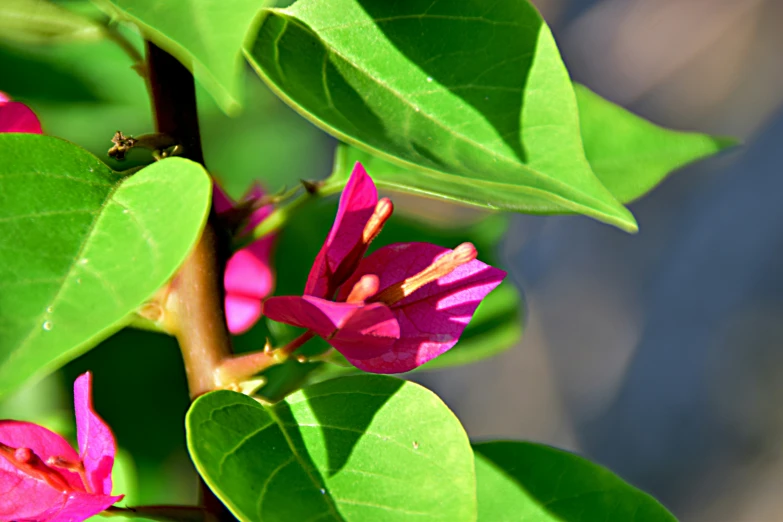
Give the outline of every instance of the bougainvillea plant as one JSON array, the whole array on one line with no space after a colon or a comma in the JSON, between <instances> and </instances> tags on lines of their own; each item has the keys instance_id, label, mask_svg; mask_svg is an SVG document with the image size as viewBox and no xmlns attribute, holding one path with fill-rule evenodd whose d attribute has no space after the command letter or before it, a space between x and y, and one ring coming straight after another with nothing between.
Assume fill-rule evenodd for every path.
<instances>
[{"instance_id":1,"label":"bougainvillea plant","mask_svg":"<svg viewBox=\"0 0 783 522\"><path fill-rule=\"evenodd\" d=\"M190 399L182 438L198 475L200 493L192 505L137 503L127 480L111 480L123 461L111 429L92 408L92 374L79 375L74 385L77 452L66 438L30 420L0 420L0 520L74 522L96 515L157 520L338 521L671 521L675 518L656 500L599 466L568 452L524 441L470 441L458 419L433 392L405 379L407 372L468 364L515 346L521 335L521 299L495 256L507 213L580 214L633 233L638 226L626 204L647 193L672 171L731 146L731 140L665 129L644 120L571 81L548 26L528 0L299 0L281 8L268 0L73 0L13 0L0 17L0 169L0 400L39 387L43 379L124 329L176 340L181 351ZM266 135L241 134L229 119L255 103L260 90L244 93L249 68L295 112L338 140L331 175L319 180L310 170L277 172L262 161L210 166L218 142L238 156L288 132L282 124ZM469 225L418 224L392 210L399 193L420 218L448 205L482 209ZM153 445L166 441L153 407L132 419ZM114 375L95 372L96 381L117 379L140 357L140 344L115 355ZM121 99L107 121L86 99ZM314 153L294 138L288 166ZM71 134L54 100L69 100L67 122L86 122ZM98 395L105 417L120 406L118 397ZM146 99L134 85L147 89L155 125L145 123ZM165 500L168 488L161 478L154 496ZM43 55L54 57L57 67L41 67Z\"/></svg>"}]
</instances>

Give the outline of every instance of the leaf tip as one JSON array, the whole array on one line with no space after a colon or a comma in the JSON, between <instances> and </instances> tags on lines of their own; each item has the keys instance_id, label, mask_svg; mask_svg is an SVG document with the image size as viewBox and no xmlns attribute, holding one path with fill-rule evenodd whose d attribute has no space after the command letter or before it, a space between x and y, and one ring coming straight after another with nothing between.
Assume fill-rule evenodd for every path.
<instances>
[{"instance_id":1,"label":"leaf tip","mask_svg":"<svg viewBox=\"0 0 783 522\"><path fill-rule=\"evenodd\" d=\"M710 136L711 139L716 148L716 151L721 151L736 147L743 145L743 141L738 138L730 136Z\"/></svg>"},{"instance_id":2,"label":"leaf tip","mask_svg":"<svg viewBox=\"0 0 783 522\"><path fill-rule=\"evenodd\" d=\"M606 220L609 223L616 226L622 230L629 233L634 234L639 231L638 223L633 215L627 207L622 206L622 211L612 216Z\"/></svg>"}]
</instances>

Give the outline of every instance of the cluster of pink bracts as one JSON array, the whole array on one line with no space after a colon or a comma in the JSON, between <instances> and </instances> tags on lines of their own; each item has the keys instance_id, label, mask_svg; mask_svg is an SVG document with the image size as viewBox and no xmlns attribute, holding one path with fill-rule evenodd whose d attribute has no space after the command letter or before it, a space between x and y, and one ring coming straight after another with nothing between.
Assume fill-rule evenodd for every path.
<instances>
[{"instance_id":1,"label":"cluster of pink bracts","mask_svg":"<svg viewBox=\"0 0 783 522\"><path fill-rule=\"evenodd\" d=\"M452 250L427 243L400 243L382 247L365 258L366 250L392 212L393 206L388 198L379 199L375 185L362 166L357 163L341 197L334 224L312 266L302 296L267 297L275 285L270 260L273 237L265 237L236 253L229 261L225 275L226 300L225 307L229 328L233 334L247 331L263 314L273 320L306 329L323 338L358 368L372 373L400 373L410 371L443 353L455 345L482 299L504 279L505 272L476 260L476 249L468 242ZM217 212L228 211L233 205L219 189L214 193ZM271 211L267 206L252 215L250 228L260 223ZM248 197L260 198L263 192L255 186Z\"/></svg>"},{"instance_id":2,"label":"cluster of pink bracts","mask_svg":"<svg viewBox=\"0 0 783 522\"><path fill-rule=\"evenodd\" d=\"M365 257L366 251L394 209L389 198L378 199L377 189L362 165L357 163L343 192L333 226L313 264L302 295L269 297L275 287L271 258L274 236L267 236L236 252L228 262L224 276L226 321L232 334L247 332L263 314L273 320L306 329L323 338L357 367L372 373L403 373L422 365L454 346L483 298L503 280L505 272L477 260L474 245L466 242L453 250L427 243L401 243L385 246ZM74 388L79 455L59 435L32 423L0 420L0 520L59 522L83 520L108 508L123 496L111 496L111 474L116 446L110 429L93 411L91 401L91 377L88 372L77 379ZM41 125L33 112L22 103L11 101L0 92L0 132L41 133ZM236 205L215 185L213 201L218 215L229 211ZM245 231L252 230L272 212L272 206L265 206L253 212ZM260 200L264 192L255 185L245 199Z\"/></svg>"}]
</instances>

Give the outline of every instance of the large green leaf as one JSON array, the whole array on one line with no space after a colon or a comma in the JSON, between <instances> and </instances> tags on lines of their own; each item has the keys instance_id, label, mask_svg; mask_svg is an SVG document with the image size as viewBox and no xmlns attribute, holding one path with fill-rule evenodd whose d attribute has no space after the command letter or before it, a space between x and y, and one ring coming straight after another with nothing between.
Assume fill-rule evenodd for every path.
<instances>
[{"instance_id":1,"label":"large green leaf","mask_svg":"<svg viewBox=\"0 0 783 522\"><path fill-rule=\"evenodd\" d=\"M238 112L242 98L242 71L244 66L241 48L246 35L253 25L256 13L271 2L264 0L234 0L228 3L223 0L185 0L171 1L149 0L93 0L102 8L111 14L128 20L138 25L145 37L167 51L188 67L216 100L223 110L230 114Z\"/></svg>"},{"instance_id":2,"label":"large green leaf","mask_svg":"<svg viewBox=\"0 0 783 522\"><path fill-rule=\"evenodd\" d=\"M673 171L694 161L714 154L737 143L730 139L714 137L704 134L680 132L663 128L643 119L608 101L581 85L575 84L582 136L588 160L595 174L619 202L628 203L647 193ZM461 179L445 185L436 177L392 163L358 148L340 143L337 149L333 173L324 186L325 192L339 191L346 183L354 162L361 162L372 176L378 186L391 190L414 193L437 198L484 206L487 197L468 179ZM554 207L540 211L563 212Z\"/></svg>"},{"instance_id":3,"label":"large green leaf","mask_svg":"<svg viewBox=\"0 0 783 522\"><path fill-rule=\"evenodd\" d=\"M479 1L437 2L430 0L391 2L372 0L300 0L288 9L264 9L257 36L246 49L249 60L271 88L301 114L340 139L431 179L430 184L460 200L451 185L470 186L469 202L487 207L528 212L579 212L632 231L637 229L632 215L599 183L584 155L573 88L550 31L534 7L522 0Z\"/></svg>"},{"instance_id":4,"label":"large green leaf","mask_svg":"<svg viewBox=\"0 0 783 522\"><path fill-rule=\"evenodd\" d=\"M619 201L628 203L644 195L657 185L671 172L692 162L717 153L726 148L736 145L737 141L731 138L715 137L704 134L675 131L658 126L612 103L596 94L583 85L575 84L582 136L587 157L595 173Z\"/></svg>"},{"instance_id":5,"label":"large green leaf","mask_svg":"<svg viewBox=\"0 0 783 522\"><path fill-rule=\"evenodd\" d=\"M574 454L543 445L523 442L498 441L474 444L476 467L479 522L576 522L591 521L614 522L676 522L675 518L658 502L647 494L628 484L606 469Z\"/></svg>"},{"instance_id":6,"label":"large green leaf","mask_svg":"<svg viewBox=\"0 0 783 522\"><path fill-rule=\"evenodd\" d=\"M322 520L390 522L412 520L471 522L476 519L475 480L473 458L467 437L458 420L435 394L416 384L385 376L362 375L331 380L302 390L272 406L265 406L244 395L227 391L212 392L197 399L189 411L186 422L189 450L198 470L209 486L240 520L257 522Z\"/></svg>"},{"instance_id":7,"label":"large green leaf","mask_svg":"<svg viewBox=\"0 0 783 522\"><path fill-rule=\"evenodd\" d=\"M178 157L158 162L127 178L112 170L85 150L57 138L25 134L1 134L0 139L0 335L0 396L33 376L39 376L71 360L122 326L123 320L171 277L199 236L209 208L211 189L209 177L200 165Z\"/></svg>"}]
</instances>

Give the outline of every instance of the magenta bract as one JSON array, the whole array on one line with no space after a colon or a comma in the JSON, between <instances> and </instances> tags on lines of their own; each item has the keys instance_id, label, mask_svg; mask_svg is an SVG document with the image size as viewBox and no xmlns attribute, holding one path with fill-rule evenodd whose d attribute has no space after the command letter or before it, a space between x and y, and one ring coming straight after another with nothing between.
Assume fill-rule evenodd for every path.
<instances>
[{"instance_id":1,"label":"magenta bract","mask_svg":"<svg viewBox=\"0 0 783 522\"><path fill-rule=\"evenodd\" d=\"M399 326L399 339L383 354L370 358L357 358L343 353L350 362L360 369L375 373L399 373L409 371L444 353L456 344L479 304L506 277L506 272L474 259L468 263L455 267L451 272L424 285L398 301L388 305ZM378 277L378 295L382 295L386 289L415 274L419 274L452 250L429 243L400 243L382 247L363 259L352 277L342 286L337 301L347 298L353 286L362 277L370 274Z\"/></svg>"},{"instance_id":2,"label":"magenta bract","mask_svg":"<svg viewBox=\"0 0 783 522\"><path fill-rule=\"evenodd\" d=\"M357 163L341 196L336 217L330 232L317 256L309 274L304 293L315 297L331 298L338 287L349 277L367 249L368 242L364 241L365 228L374 213L378 200L376 187L361 164Z\"/></svg>"},{"instance_id":3,"label":"magenta bract","mask_svg":"<svg viewBox=\"0 0 783 522\"><path fill-rule=\"evenodd\" d=\"M358 368L372 373L400 373L412 370L443 353L455 345L482 299L505 279L506 272L476 260L475 248L467 243L453 250L427 243L403 243L385 246L362 260L369 243L391 212L390 202L378 201L376 188L362 166L357 163L342 195L334 225L315 261L303 296L272 297L265 302L265 314L273 320L308 329L326 340Z\"/></svg>"},{"instance_id":4,"label":"magenta bract","mask_svg":"<svg viewBox=\"0 0 783 522\"><path fill-rule=\"evenodd\" d=\"M112 481L111 476L116 447L112 431L93 410L91 395L91 376L89 372L78 377L74 385L74 400L79 454L61 436L33 423L7 420L0 422L0 510L0 520L33 520L37 522L72 522L84 520L106 509L124 496L111 496Z\"/></svg>"},{"instance_id":5,"label":"magenta bract","mask_svg":"<svg viewBox=\"0 0 783 522\"><path fill-rule=\"evenodd\" d=\"M329 301L311 296L284 296L269 298L265 304L265 311L267 316L277 321L311 330L316 334L325 339L347 357L358 358L378 357L389 350L400 335L399 325L388 307L381 303L359 304Z\"/></svg>"},{"instance_id":6,"label":"magenta bract","mask_svg":"<svg viewBox=\"0 0 783 522\"><path fill-rule=\"evenodd\" d=\"M224 276L226 318L229 330L233 334L240 334L250 329L262 315L262 301L274 290L275 278L271 262L272 249L274 244L275 236L269 235L234 253L227 264ZM234 208L236 204L214 183L213 196L216 213L224 213ZM272 205L267 205L253 212L245 230L249 231L266 218L272 212ZM243 200L258 200L264 196L264 192L259 185L253 185Z\"/></svg>"},{"instance_id":7,"label":"magenta bract","mask_svg":"<svg viewBox=\"0 0 783 522\"><path fill-rule=\"evenodd\" d=\"M4 93L0 92L0 133L27 133L42 134L41 124L34 112L24 104L20 102L14 102Z\"/></svg>"}]
</instances>

